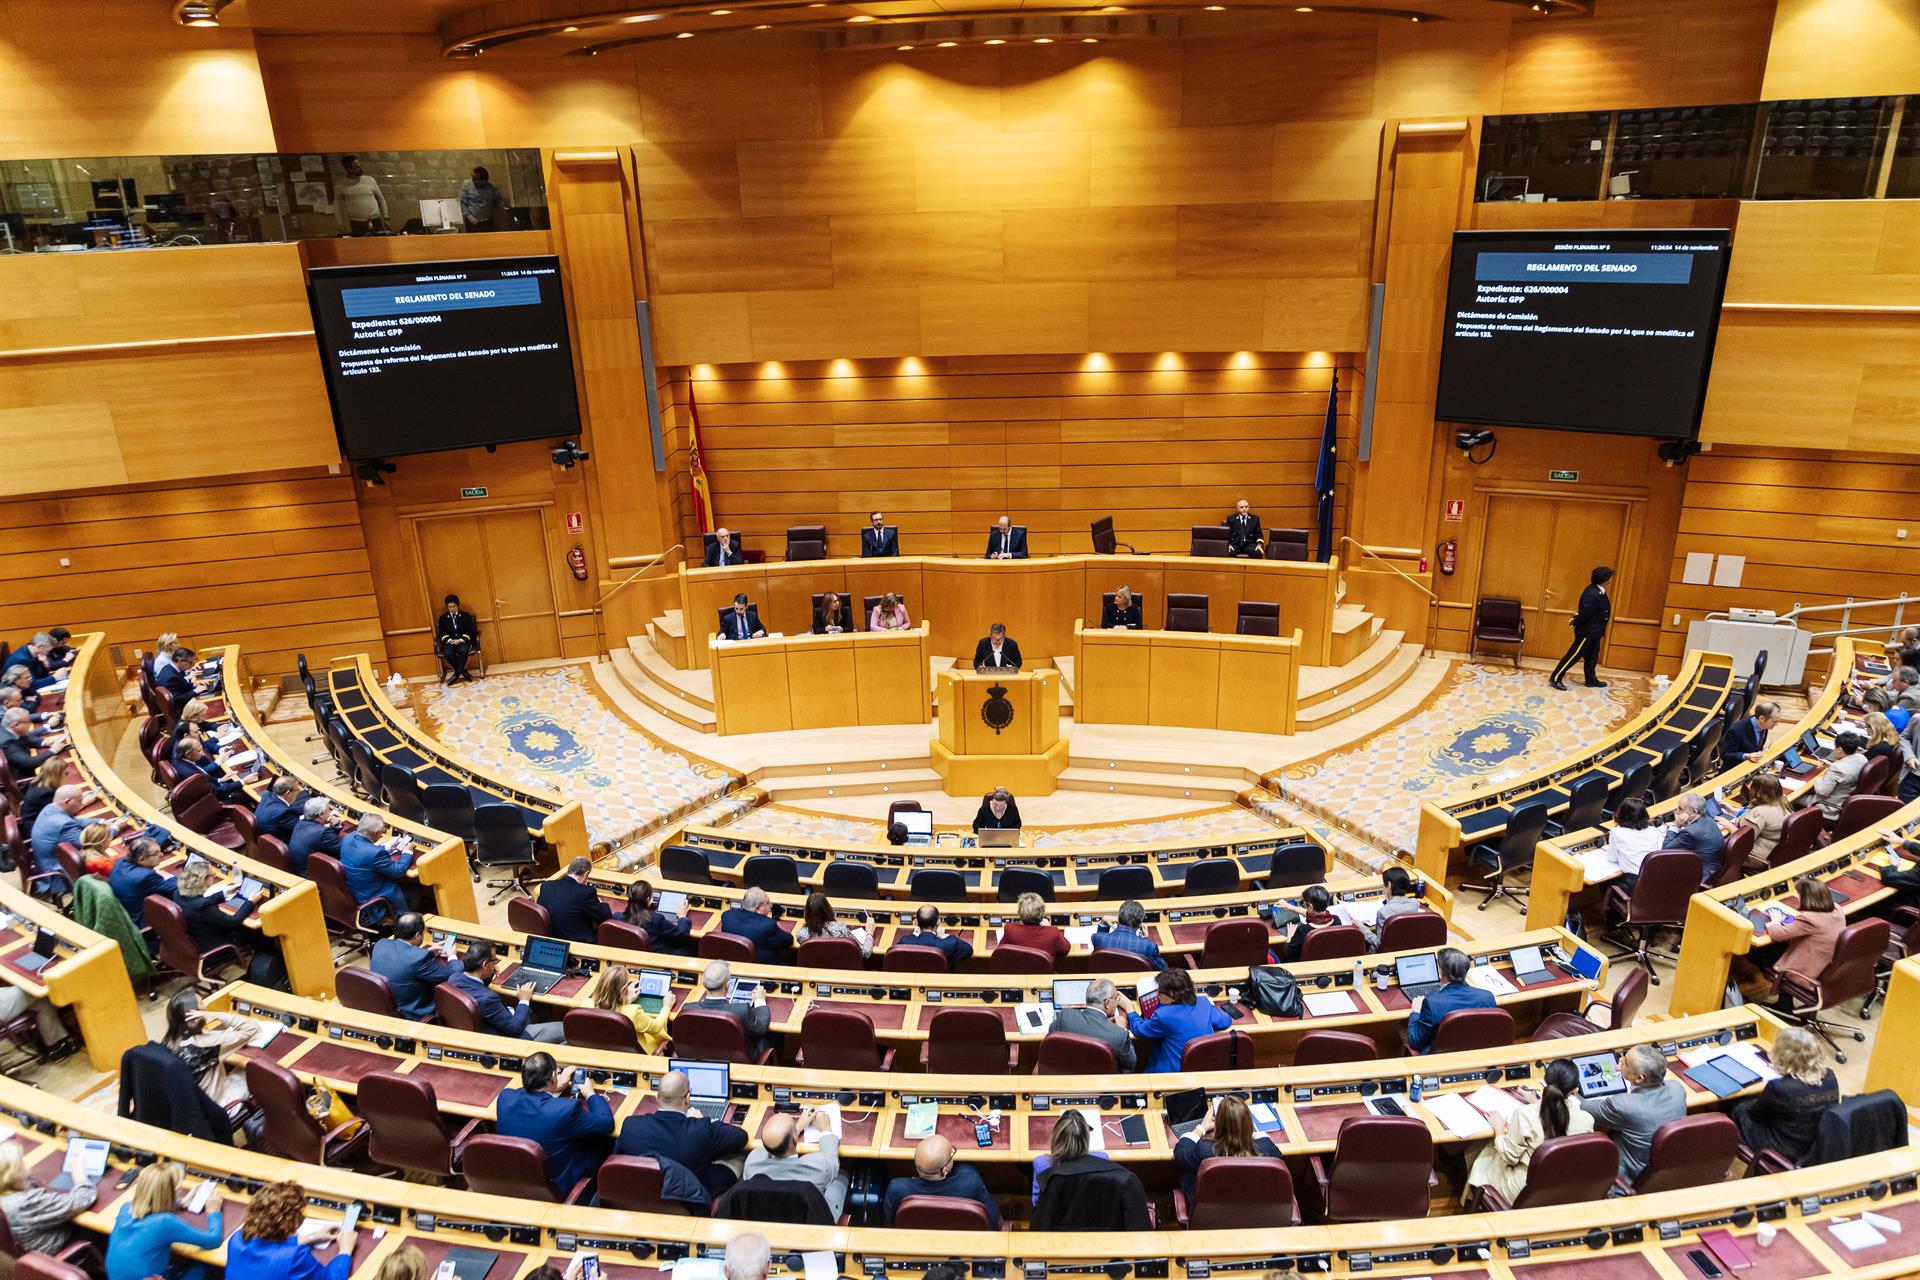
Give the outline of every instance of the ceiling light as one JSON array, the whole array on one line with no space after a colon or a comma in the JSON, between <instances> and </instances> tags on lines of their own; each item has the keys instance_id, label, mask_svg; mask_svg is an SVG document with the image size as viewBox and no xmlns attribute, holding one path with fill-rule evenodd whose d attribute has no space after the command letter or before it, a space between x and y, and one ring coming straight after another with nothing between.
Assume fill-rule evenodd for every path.
<instances>
[{"instance_id":1,"label":"ceiling light","mask_svg":"<svg viewBox=\"0 0 1920 1280\"><path fill-rule=\"evenodd\" d=\"M912 51L916 46L910 45L903 45L898 47L898 51Z\"/></svg>"},{"instance_id":2,"label":"ceiling light","mask_svg":"<svg viewBox=\"0 0 1920 1280\"><path fill-rule=\"evenodd\" d=\"M1314 12L1311 6L1297 6L1294 12L1305 13Z\"/></svg>"},{"instance_id":3,"label":"ceiling light","mask_svg":"<svg viewBox=\"0 0 1920 1280\"><path fill-rule=\"evenodd\" d=\"M578 32L580 28L577 26L567 26L563 28L563 33L573 33Z\"/></svg>"},{"instance_id":4,"label":"ceiling light","mask_svg":"<svg viewBox=\"0 0 1920 1280\"><path fill-rule=\"evenodd\" d=\"M1081 42L1084 43L1099 43L1099 39L1092 37L1084 37Z\"/></svg>"},{"instance_id":5,"label":"ceiling light","mask_svg":"<svg viewBox=\"0 0 1920 1280\"><path fill-rule=\"evenodd\" d=\"M955 47L958 42L949 40L939 42L937 47L946 48Z\"/></svg>"},{"instance_id":6,"label":"ceiling light","mask_svg":"<svg viewBox=\"0 0 1920 1280\"><path fill-rule=\"evenodd\" d=\"M1002 38L993 38L985 41L984 43L990 46L1004 45L1007 41Z\"/></svg>"},{"instance_id":7,"label":"ceiling light","mask_svg":"<svg viewBox=\"0 0 1920 1280\"><path fill-rule=\"evenodd\" d=\"M851 23L866 23L876 21L874 17L862 14L853 16L847 20Z\"/></svg>"},{"instance_id":8,"label":"ceiling light","mask_svg":"<svg viewBox=\"0 0 1920 1280\"><path fill-rule=\"evenodd\" d=\"M682 39L693 38L694 33L690 31L684 31L677 34L676 38Z\"/></svg>"},{"instance_id":9,"label":"ceiling light","mask_svg":"<svg viewBox=\"0 0 1920 1280\"><path fill-rule=\"evenodd\" d=\"M633 24L655 20L661 15L655 14L641 14L639 15L631 15L620 19L620 22L627 24Z\"/></svg>"},{"instance_id":10,"label":"ceiling light","mask_svg":"<svg viewBox=\"0 0 1920 1280\"><path fill-rule=\"evenodd\" d=\"M733 10L725 9L719 9L717 10L711 11L711 16L727 16L731 14Z\"/></svg>"},{"instance_id":11,"label":"ceiling light","mask_svg":"<svg viewBox=\"0 0 1920 1280\"><path fill-rule=\"evenodd\" d=\"M1227 6L1221 5L1207 5L1205 7L1207 11L1224 11Z\"/></svg>"},{"instance_id":12,"label":"ceiling light","mask_svg":"<svg viewBox=\"0 0 1920 1280\"><path fill-rule=\"evenodd\" d=\"M1034 40L1034 44L1050 44L1053 42L1051 38L1045 37L1041 37Z\"/></svg>"},{"instance_id":13,"label":"ceiling light","mask_svg":"<svg viewBox=\"0 0 1920 1280\"><path fill-rule=\"evenodd\" d=\"M752 29L757 30L766 30L771 29L771 24L758 24Z\"/></svg>"}]
</instances>

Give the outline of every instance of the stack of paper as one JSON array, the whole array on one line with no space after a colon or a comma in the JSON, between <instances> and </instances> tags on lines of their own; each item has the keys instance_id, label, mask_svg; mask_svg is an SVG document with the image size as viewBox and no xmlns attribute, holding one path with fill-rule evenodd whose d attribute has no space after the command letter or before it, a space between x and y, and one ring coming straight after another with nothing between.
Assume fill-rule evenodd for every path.
<instances>
[{"instance_id":1,"label":"stack of paper","mask_svg":"<svg viewBox=\"0 0 1920 1280\"><path fill-rule=\"evenodd\" d=\"M1067 926L1062 931L1071 946L1075 948L1091 948L1095 926Z\"/></svg>"},{"instance_id":2,"label":"stack of paper","mask_svg":"<svg viewBox=\"0 0 1920 1280\"><path fill-rule=\"evenodd\" d=\"M1353 923L1368 928L1376 927L1382 900L1374 899L1341 904L1341 908Z\"/></svg>"},{"instance_id":3,"label":"stack of paper","mask_svg":"<svg viewBox=\"0 0 1920 1280\"><path fill-rule=\"evenodd\" d=\"M801 1142L817 1145L822 1131L830 1132L837 1138L844 1136L840 1108L837 1102L817 1104L814 1124L802 1133Z\"/></svg>"},{"instance_id":4,"label":"stack of paper","mask_svg":"<svg viewBox=\"0 0 1920 1280\"><path fill-rule=\"evenodd\" d=\"M1523 1105L1520 1101L1503 1090L1490 1085L1483 1085L1467 1096L1465 1101L1486 1116L1498 1116L1509 1119Z\"/></svg>"},{"instance_id":5,"label":"stack of paper","mask_svg":"<svg viewBox=\"0 0 1920 1280\"><path fill-rule=\"evenodd\" d=\"M1285 1133L1284 1121L1276 1106L1268 1102L1257 1102L1250 1105L1250 1110L1255 1126L1263 1133L1271 1135Z\"/></svg>"},{"instance_id":6,"label":"stack of paper","mask_svg":"<svg viewBox=\"0 0 1920 1280\"><path fill-rule=\"evenodd\" d=\"M1859 1251L1876 1247L1887 1243L1886 1237L1869 1221L1836 1218L1829 1221L1829 1232L1834 1239L1851 1251Z\"/></svg>"},{"instance_id":7,"label":"stack of paper","mask_svg":"<svg viewBox=\"0 0 1920 1280\"><path fill-rule=\"evenodd\" d=\"M1457 1093L1441 1093L1424 1096L1422 1101L1428 1112L1456 1137L1466 1139L1492 1137L1492 1128L1480 1112L1470 1105L1464 1097Z\"/></svg>"},{"instance_id":8,"label":"stack of paper","mask_svg":"<svg viewBox=\"0 0 1920 1280\"><path fill-rule=\"evenodd\" d=\"M1024 1034L1043 1034L1051 1025L1056 1015L1052 1003L1022 1002L1015 1006L1015 1017L1017 1029Z\"/></svg>"},{"instance_id":9,"label":"stack of paper","mask_svg":"<svg viewBox=\"0 0 1920 1280\"><path fill-rule=\"evenodd\" d=\"M907 1105L904 1136L909 1139L918 1139L930 1136L934 1133L938 1114L938 1105L932 1102L918 1102Z\"/></svg>"},{"instance_id":10,"label":"stack of paper","mask_svg":"<svg viewBox=\"0 0 1920 1280\"><path fill-rule=\"evenodd\" d=\"M1086 1121L1090 1131L1089 1151L1105 1151L1105 1136L1102 1116L1096 1108L1075 1108Z\"/></svg>"},{"instance_id":11,"label":"stack of paper","mask_svg":"<svg viewBox=\"0 0 1920 1280\"><path fill-rule=\"evenodd\" d=\"M1605 845L1583 851L1580 855L1583 867L1583 874L1587 884L1595 884L1615 877L1621 874L1621 869L1611 856Z\"/></svg>"},{"instance_id":12,"label":"stack of paper","mask_svg":"<svg viewBox=\"0 0 1920 1280\"><path fill-rule=\"evenodd\" d=\"M1302 998L1305 1009L1310 1016L1319 1017L1351 1015L1358 1011L1350 991L1338 990L1327 992L1315 992L1304 994Z\"/></svg>"},{"instance_id":13,"label":"stack of paper","mask_svg":"<svg viewBox=\"0 0 1920 1280\"><path fill-rule=\"evenodd\" d=\"M1488 992L1496 997L1516 993L1518 988L1490 965L1480 965L1470 969L1466 980L1469 985Z\"/></svg>"}]
</instances>

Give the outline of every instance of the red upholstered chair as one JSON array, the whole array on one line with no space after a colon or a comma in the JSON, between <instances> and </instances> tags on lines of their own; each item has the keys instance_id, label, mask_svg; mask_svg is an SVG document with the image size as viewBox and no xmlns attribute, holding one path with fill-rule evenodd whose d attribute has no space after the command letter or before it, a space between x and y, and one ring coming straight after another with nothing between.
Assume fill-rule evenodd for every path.
<instances>
[{"instance_id":1,"label":"red upholstered chair","mask_svg":"<svg viewBox=\"0 0 1920 1280\"><path fill-rule=\"evenodd\" d=\"M1304 940L1300 956L1302 962L1326 961L1363 956L1367 951L1365 935L1357 925L1336 925L1312 930Z\"/></svg>"},{"instance_id":2,"label":"red upholstered chair","mask_svg":"<svg viewBox=\"0 0 1920 1280\"><path fill-rule=\"evenodd\" d=\"M889 804L887 812L887 821L889 826L896 819L897 815L903 812L926 812L924 806L918 802L912 801L894 801ZM875 597L872 604L867 607L868 612L879 603L879 598Z\"/></svg>"},{"instance_id":3,"label":"red upholstered chair","mask_svg":"<svg viewBox=\"0 0 1920 1280\"><path fill-rule=\"evenodd\" d=\"M469 1190L521 1200L575 1204L586 1194L592 1179L582 1179L570 1189L556 1189L547 1179L543 1148L531 1139L485 1134L476 1136L468 1142L463 1159L463 1173Z\"/></svg>"},{"instance_id":4,"label":"red upholstered chair","mask_svg":"<svg viewBox=\"0 0 1920 1280\"><path fill-rule=\"evenodd\" d=\"M247 848L247 838L236 824L235 815L245 813L250 822L251 814L239 807L222 804L206 775L196 771L172 788L168 794L168 804L175 822L186 829L206 838L223 848L238 852Z\"/></svg>"},{"instance_id":5,"label":"red upholstered chair","mask_svg":"<svg viewBox=\"0 0 1920 1280\"><path fill-rule=\"evenodd\" d=\"M1731 1117L1723 1113L1711 1112L1677 1118L1660 1125L1652 1135L1647 1163L1632 1183L1616 1180L1623 1194L1650 1194L1722 1182L1736 1157L1739 1144L1738 1127Z\"/></svg>"},{"instance_id":6,"label":"red upholstered chair","mask_svg":"<svg viewBox=\"0 0 1920 1280\"><path fill-rule=\"evenodd\" d=\"M926 1195L914 1195L904 1198L898 1207L893 1225L897 1228L934 1231L963 1230L991 1231L993 1227L985 1206L969 1198Z\"/></svg>"},{"instance_id":7,"label":"red upholstered chair","mask_svg":"<svg viewBox=\"0 0 1920 1280\"><path fill-rule=\"evenodd\" d=\"M644 929L627 921L615 919L600 922L596 929L596 945L635 951L645 951L650 949L650 940Z\"/></svg>"},{"instance_id":8,"label":"red upholstered chair","mask_svg":"<svg viewBox=\"0 0 1920 1280\"><path fill-rule=\"evenodd\" d=\"M838 937L818 937L799 942L796 948L795 960L800 967L811 970L860 970L866 968L866 961L857 942L850 938Z\"/></svg>"},{"instance_id":9,"label":"red upholstered chair","mask_svg":"<svg viewBox=\"0 0 1920 1280\"><path fill-rule=\"evenodd\" d=\"M1429 1051L1434 1055L1510 1046L1514 1043L1515 1025L1513 1016L1505 1008L1494 1007L1455 1010L1442 1016Z\"/></svg>"},{"instance_id":10,"label":"red upholstered chair","mask_svg":"<svg viewBox=\"0 0 1920 1280\"><path fill-rule=\"evenodd\" d=\"M478 1004L471 995L443 982L434 988L433 997L437 1015L441 1024L452 1029L485 1034L487 1029Z\"/></svg>"},{"instance_id":11,"label":"red upholstered chair","mask_svg":"<svg viewBox=\"0 0 1920 1280\"><path fill-rule=\"evenodd\" d=\"M1437 912L1423 909L1389 917L1379 928L1377 951L1381 953L1431 949L1446 945L1448 937L1447 920Z\"/></svg>"},{"instance_id":12,"label":"red upholstered chair","mask_svg":"<svg viewBox=\"0 0 1920 1280\"><path fill-rule=\"evenodd\" d=\"M1829 834L1823 842L1829 843L1878 825L1903 806L1897 797L1866 791L1863 771L1863 780L1857 792L1844 801ZM1879 757L1868 765L1886 764L1887 757Z\"/></svg>"},{"instance_id":13,"label":"red upholstered chair","mask_svg":"<svg viewBox=\"0 0 1920 1280\"><path fill-rule=\"evenodd\" d=\"M1203 1161L1197 1171L1192 1202L1176 1188L1174 1195L1175 1215L1182 1227L1193 1230L1229 1230L1290 1227L1301 1223L1292 1178L1284 1160L1267 1157L1214 1157Z\"/></svg>"},{"instance_id":14,"label":"red upholstered chair","mask_svg":"<svg viewBox=\"0 0 1920 1280\"><path fill-rule=\"evenodd\" d=\"M757 1054L753 1053L744 1028L739 1020L718 1009L683 1008L670 1018L671 1045L674 1056L733 1063L766 1063L772 1061L773 1053L770 1047Z\"/></svg>"},{"instance_id":15,"label":"red upholstered chair","mask_svg":"<svg viewBox=\"0 0 1920 1280\"><path fill-rule=\"evenodd\" d=\"M1525 620L1521 602L1517 599L1498 597L1482 597L1477 601L1470 641L1470 658L1481 644L1515 645L1514 656L1516 669L1525 638Z\"/></svg>"},{"instance_id":16,"label":"red upholstered chair","mask_svg":"<svg viewBox=\"0 0 1920 1280\"><path fill-rule=\"evenodd\" d=\"M1266 963L1268 958L1269 937L1267 925L1258 918L1219 920L1206 927L1198 965L1202 969L1247 967Z\"/></svg>"},{"instance_id":17,"label":"red upholstered chair","mask_svg":"<svg viewBox=\"0 0 1920 1280\"><path fill-rule=\"evenodd\" d=\"M289 854L285 843L276 836L262 833L255 835L253 853L255 859L276 870L283 872L290 872Z\"/></svg>"},{"instance_id":18,"label":"red upholstered chair","mask_svg":"<svg viewBox=\"0 0 1920 1280\"><path fill-rule=\"evenodd\" d=\"M987 956L987 972L994 974L1027 975L1041 975L1054 973L1054 957L1049 953L1033 948L1006 944L1002 944Z\"/></svg>"},{"instance_id":19,"label":"red upholstered chair","mask_svg":"<svg viewBox=\"0 0 1920 1280\"><path fill-rule=\"evenodd\" d=\"M1657 928L1683 925L1692 895L1699 890L1701 866L1698 855L1690 850L1669 850L1652 853L1642 863L1639 878L1630 895L1624 886L1614 885L1605 898L1609 918L1619 920L1614 929L1624 933L1629 947L1614 954L1613 959L1630 958L1649 971L1650 980L1657 985L1660 978L1651 972L1654 958L1673 962L1676 957L1653 949L1650 941Z\"/></svg>"},{"instance_id":20,"label":"red upholstered chair","mask_svg":"<svg viewBox=\"0 0 1920 1280\"><path fill-rule=\"evenodd\" d=\"M892 1068L894 1050L880 1050L872 1020L859 1010L814 1006L804 1016L801 1028L800 1065L814 1071L886 1071Z\"/></svg>"},{"instance_id":21,"label":"red upholstered chair","mask_svg":"<svg viewBox=\"0 0 1920 1280\"><path fill-rule=\"evenodd\" d=\"M81 876L86 874L84 856L79 848L69 842L61 841L55 847L56 861L62 873L66 875L70 884L77 883Z\"/></svg>"},{"instance_id":22,"label":"red upholstered chair","mask_svg":"<svg viewBox=\"0 0 1920 1280\"><path fill-rule=\"evenodd\" d=\"M995 1009L955 1007L943 1009L936 1013L929 1024L924 1056L925 1071L935 1074L1005 1075L1012 1072L1017 1064L1018 1046L1010 1046L1006 1038L1005 1025Z\"/></svg>"},{"instance_id":23,"label":"red upholstered chair","mask_svg":"<svg viewBox=\"0 0 1920 1280\"><path fill-rule=\"evenodd\" d=\"M753 963L756 958L754 943L743 937L716 930L698 937L697 954L700 958L709 960L718 959L736 963Z\"/></svg>"},{"instance_id":24,"label":"red upholstered chair","mask_svg":"<svg viewBox=\"0 0 1920 1280\"><path fill-rule=\"evenodd\" d=\"M1531 1037L1533 1041L1601 1033L1608 1030L1617 1030L1632 1025L1650 990L1650 974L1638 967L1630 967L1622 976L1606 1006L1608 1015L1605 1025L1600 1025L1587 1016L1565 1011L1550 1014L1536 1027Z\"/></svg>"},{"instance_id":25,"label":"red upholstered chair","mask_svg":"<svg viewBox=\"0 0 1920 1280\"><path fill-rule=\"evenodd\" d=\"M346 967L336 973L336 994L341 1003L348 1008L395 1018L399 1017L391 986L387 978L366 968Z\"/></svg>"},{"instance_id":26,"label":"red upholstered chair","mask_svg":"<svg viewBox=\"0 0 1920 1280\"><path fill-rule=\"evenodd\" d=\"M565 1011L562 1020L566 1043L572 1046L613 1052L640 1053L641 1046L633 1023L623 1014L613 1009L574 1008Z\"/></svg>"},{"instance_id":27,"label":"red upholstered chair","mask_svg":"<svg viewBox=\"0 0 1920 1280\"><path fill-rule=\"evenodd\" d=\"M1113 1073L1118 1070L1114 1049L1104 1041L1087 1036L1052 1030L1041 1041L1035 1068L1035 1075L1089 1075Z\"/></svg>"},{"instance_id":28,"label":"red upholstered chair","mask_svg":"<svg viewBox=\"0 0 1920 1280\"><path fill-rule=\"evenodd\" d=\"M1253 1041L1248 1034L1235 1028L1192 1038L1183 1047L1180 1071L1209 1071L1252 1068L1256 1063Z\"/></svg>"},{"instance_id":29,"label":"red upholstered chair","mask_svg":"<svg viewBox=\"0 0 1920 1280\"><path fill-rule=\"evenodd\" d=\"M1835 1040L1834 1032L1850 1031L1856 1041L1865 1042L1864 1032L1822 1019L1817 1015L1850 999L1871 997L1877 988L1876 968L1891 939L1891 925L1884 919L1863 919L1844 928L1835 942L1832 958L1815 980L1809 980L1796 973L1780 970L1775 974L1780 994L1791 1003L1784 1015L1819 1036L1831 1046L1839 1063L1848 1061Z\"/></svg>"},{"instance_id":30,"label":"red upholstered chair","mask_svg":"<svg viewBox=\"0 0 1920 1280\"><path fill-rule=\"evenodd\" d=\"M662 1196L664 1178L658 1160L648 1157L615 1155L602 1162L598 1176L597 1199L603 1207L630 1211L685 1216L698 1214L698 1207L682 1201L665 1200Z\"/></svg>"},{"instance_id":31,"label":"red upholstered chair","mask_svg":"<svg viewBox=\"0 0 1920 1280\"><path fill-rule=\"evenodd\" d=\"M1746 866L1752 856L1757 837L1755 829L1743 823L1736 823L1726 839L1721 868L1717 876L1702 888L1710 889L1719 887L1747 875Z\"/></svg>"},{"instance_id":32,"label":"red upholstered chair","mask_svg":"<svg viewBox=\"0 0 1920 1280\"><path fill-rule=\"evenodd\" d=\"M375 1164L443 1179L458 1170L465 1147L483 1123L476 1118L457 1128L451 1127L438 1108L436 1091L430 1082L417 1076L381 1071L363 1076L357 1085L356 1101L369 1133L367 1155Z\"/></svg>"},{"instance_id":33,"label":"red upholstered chair","mask_svg":"<svg viewBox=\"0 0 1920 1280\"><path fill-rule=\"evenodd\" d=\"M1514 1208L1531 1208L1592 1202L1606 1198L1618 1175L1618 1152L1611 1138L1602 1133L1590 1132L1544 1140L1531 1155L1526 1183L1521 1195L1511 1205L1494 1187L1483 1185L1476 1189L1476 1212L1502 1212Z\"/></svg>"},{"instance_id":34,"label":"red upholstered chair","mask_svg":"<svg viewBox=\"0 0 1920 1280\"><path fill-rule=\"evenodd\" d=\"M1190 593L1169 593L1165 630L1202 633L1209 631L1209 598L1206 594ZM1220 545L1225 546L1224 529Z\"/></svg>"},{"instance_id":35,"label":"red upholstered chair","mask_svg":"<svg viewBox=\"0 0 1920 1280\"><path fill-rule=\"evenodd\" d=\"M365 1128L353 1120L327 1131L307 1108L307 1089L290 1070L269 1059L256 1057L247 1061L245 1075L248 1092L261 1111L266 1141L281 1155L298 1162L317 1165L356 1164L365 1154L368 1138Z\"/></svg>"},{"instance_id":36,"label":"red upholstered chair","mask_svg":"<svg viewBox=\"0 0 1920 1280\"><path fill-rule=\"evenodd\" d=\"M1378 1057L1378 1047L1371 1037L1361 1033L1329 1030L1317 1030L1304 1033L1296 1046L1292 1065L1297 1067L1371 1061Z\"/></svg>"},{"instance_id":37,"label":"red upholstered chair","mask_svg":"<svg viewBox=\"0 0 1920 1280\"><path fill-rule=\"evenodd\" d=\"M1087 971L1095 973L1132 972L1155 972L1153 964L1144 956L1137 953L1113 948L1095 948L1090 954L1086 963Z\"/></svg>"},{"instance_id":38,"label":"red upholstered chair","mask_svg":"<svg viewBox=\"0 0 1920 1280\"><path fill-rule=\"evenodd\" d=\"M1749 874L1756 874L1798 859L1813 849L1825 824L1825 818L1818 805L1792 812L1784 823L1781 834L1772 852L1764 858L1749 860L1746 869Z\"/></svg>"},{"instance_id":39,"label":"red upholstered chair","mask_svg":"<svg viewBox=\"0 0 1920 1280\"><path fill-rule=\"evenodd\" d=\"M1433 1141L1425 1121L1412 1117L1358 1116L1344 1120L1337 1134L1335 1151L1330 1159L1316 1153L1308 1158L1308 1167L1324 1221L1334 1223L1419 1219L1427 1216L1432 1179Z\"/></svg>"},{"instance_id":40,"label":"red upholstered chair","mask_svg":"<svg viewBox=\"0 0 1920 1280\"><path fill-rule=\"evenodd\" d=\"M189 978L196 988L207 989L220 983L220 970L240 966L241 955L233 945L217 946L203 953L188 933L183 912L172 898L157 894L146 897L144 908L145 923L152 934L158 958L162 964Z\"/></svg>"},{"instance_id":41,"label":"red upholstered chair","mask_svg":"<svg viewBox=\"0 0 1920 1280\"><path fill-rule=\"evenodd\" d=\"M936 948L914 944L901 944L897 943L884 954L882 969L889 972L946 973L950 972L945 954Z\"/></svg>"},{"instance_id":42,"label":"red upholstered chair","mask_svg":"<svg viewBox=\"0 0 1920 1280\"><path fill-rule=\"evenodd\" d=\"M551 914L533 898L522 896L510 897L507 903L507 919L509 928L524 934L552 937L552 926Z\"/></svg>"},{"instance_id":43,"label":"red upholstered chair","mask_svg":"<svg viewBox=\"0 0 1920 1280\"><path fill-rule=\"evenodd\" d=\"M1900 960L1920 953L1920 912L1912 908L1898 908L1892 923L1889 943L1876 966L1876 986L1874 992L1862 1003L1860 1017L1867 1017L1872 1006L1886 995L1893 966Z\"/></svg>"},{"instance_id":44,"label":"red upholstered chair","mask_svg":"<svg viewBox=\"0 0 1920 1280\"><path fill-rule=\"evenodd\" d=\"M28 841L20 830L16 817L11 812L0 812L0 840L8 849L18 870L23 890L33 897L44 899L58 899L70 890L71 883L62 871L35 874Z\"/></svg>"},{"instance_id":45,"label":"red upholstered chair","mask_svg":"<svg viewBox=\"0 0 1920 1280\"><path fill-rule=\"evenodd\" d=\"M354 937L363 945L378 936L378 929L362 921L364 911L385 909L384 901L365 907L358 903L348 888L343 868L337 859L327 854L313 853L307 860L307 875L316 885L323 917L331 928Z\"/></svg>"},{"instance_id":46,"label":"red upholstered chair","mask_svg":"<svg viewBox=\"0 0 1920 1280\"><path fill-rule=\"evenodd\" d=\"M13 1272L16 1280L89 1280L88 1272L77 1264L37 1252L29 1252L15 1257L13 1265ZM91 1249L91 1245L83 1241L70 1246L69 1249Z\"/></svg>"}]
</instances>

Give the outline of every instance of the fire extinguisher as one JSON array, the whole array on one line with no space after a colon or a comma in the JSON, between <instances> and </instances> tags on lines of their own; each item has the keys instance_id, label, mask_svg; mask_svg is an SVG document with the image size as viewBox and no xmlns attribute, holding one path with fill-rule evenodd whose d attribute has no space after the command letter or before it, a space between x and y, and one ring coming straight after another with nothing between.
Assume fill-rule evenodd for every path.
<instances>
[{"instance_id":1,"label":"fire extinguisher","mask_svg":"<svg viewBox=\"0 0 1920 1280\"><path fill-rule=\"evenodd\" d=\"M1457 556L1457 540L1450 539L1438 545L1437 552L1439 569L1443 576L1453 576L1456 570Z\"/></svg>"},{"instance_id":2,"label":"fire extinguisher","mask_svg":"<svg viewBox=\"0 0 1920 1280\"><path fill-rule=\"evenodd\" d=\"M586 557L582 546L576 544L567 554L567 561L575 580L584 581L588 580L588 569Z\"/></svg>"}]
</instances>

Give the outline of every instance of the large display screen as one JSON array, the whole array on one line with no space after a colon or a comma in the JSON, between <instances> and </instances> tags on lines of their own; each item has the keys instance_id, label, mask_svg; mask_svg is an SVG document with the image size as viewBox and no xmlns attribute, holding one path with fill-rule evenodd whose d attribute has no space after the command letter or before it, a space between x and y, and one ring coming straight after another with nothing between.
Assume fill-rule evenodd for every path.
<instances>
[{"instance_id":1,"label":"large display screen","mask_svg":"<svg viewBox=\"0 0 1920 1280\"><path fill-rule=\"evenodd\" d=\"M579 414L558 260L545 256L311 270L308 277L309 295L339 438L345 455L356 460L576 434Z\"/></svg>"},{"instance_id":2,"label":"large display screen","mask_svg":"<svg viewBox=\"0 0 1920 1280\"><path fill-rule=\"evenodd\" d=\"M1456 232L1453 242L1435 416L1443 421L1538 427L1683 439L1697 434L1726 276L1730 236L1725 229Z\"/></svg>"}]
</instances>

